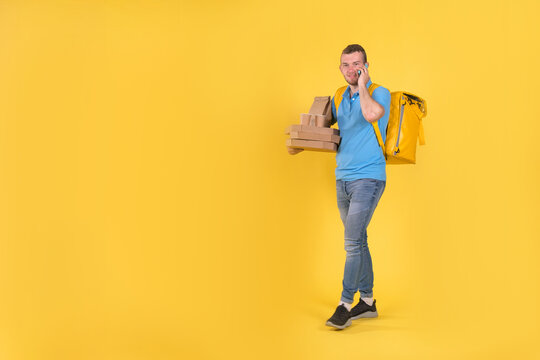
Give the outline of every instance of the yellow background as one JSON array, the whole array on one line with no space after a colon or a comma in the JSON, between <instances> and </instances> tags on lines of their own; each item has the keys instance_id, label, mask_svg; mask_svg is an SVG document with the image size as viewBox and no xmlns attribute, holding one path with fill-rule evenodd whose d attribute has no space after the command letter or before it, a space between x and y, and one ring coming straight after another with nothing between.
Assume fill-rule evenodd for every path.
<instances>
[{"instance_id":1,"label":"yellow background","mask_svg":"<svg viewBox=\"0 0 540 360\"><path fill-rule=\"evenodd\" d=\"M538 359L540 327L539 202L540 163L538 159L540 56L537 1L401 1L363 2L291 1L35 1L0 1L0 358L8 360L61 359L341 359ZM427 99L426 146L419 149L416 166L389 166L387 187L368 231L375 272L375 292L380 318L355 321L346 331L334 331L324 325L339 302L344 261L343 234L335 199L334 158L333 154L304 152L293 157L285 151L285 126L299 122L299 114L308 111L314 96L330 95L345 82L337 67L341 50L352 42L366 47L372 80L392 90L408 90Z\"/></svg>"}]
</instances>

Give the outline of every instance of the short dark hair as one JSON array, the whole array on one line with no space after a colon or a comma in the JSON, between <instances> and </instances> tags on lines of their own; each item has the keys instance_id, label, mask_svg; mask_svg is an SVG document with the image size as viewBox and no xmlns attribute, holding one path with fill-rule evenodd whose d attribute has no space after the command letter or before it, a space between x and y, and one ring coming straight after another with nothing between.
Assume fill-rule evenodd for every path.
<instances>
[{"instance_id":1,"label":"short dark hair","mask_svg":"<svg viewBox=\"0 0 540 360\"><path fill-rule=\"evenodd\" d=\"M360 52L364 57L364 63L368 62L367 61L367 57L366 53L364 49L361 45L357 44L350 44L352 45L348 45L342 52L342 56L344 54L350 54L356 52Z\"/></svg>"}]
</instances>

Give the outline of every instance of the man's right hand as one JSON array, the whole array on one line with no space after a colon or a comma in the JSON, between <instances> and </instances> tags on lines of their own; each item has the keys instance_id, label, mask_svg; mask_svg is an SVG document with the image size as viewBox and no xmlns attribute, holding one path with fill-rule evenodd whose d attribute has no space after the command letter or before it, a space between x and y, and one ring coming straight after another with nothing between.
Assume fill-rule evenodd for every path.
<instances>
[{"instance_id":1,"label":"man's right hand","mask_svg":"<svg viewBox=\"0 0 540 360\"><path fill-rule=\"evenodd\" d=\"M299 153L303 151L305 149L293 148L288 146L287 149L289 153L289 154L294 155Z\"/></svg>"}]
</instances>

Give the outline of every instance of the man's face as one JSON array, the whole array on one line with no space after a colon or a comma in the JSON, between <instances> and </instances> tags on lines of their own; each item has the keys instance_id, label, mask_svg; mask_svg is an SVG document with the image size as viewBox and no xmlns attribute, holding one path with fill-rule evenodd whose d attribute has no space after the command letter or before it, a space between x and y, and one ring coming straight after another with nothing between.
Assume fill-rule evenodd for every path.
<instances>
[{"instance_id":1,"label":"man's face","mask_svg":"<svg viewBox=\"0 0 540 360\"><path fill-rule=\"evenodd\" d=\"M341 57L340 71L341 71L347 83L354 86L358 85L358 69L364 66L364 62L363 55L359 52L355 52L350 54L342 54Z\"/></svg>"}]
</instances>

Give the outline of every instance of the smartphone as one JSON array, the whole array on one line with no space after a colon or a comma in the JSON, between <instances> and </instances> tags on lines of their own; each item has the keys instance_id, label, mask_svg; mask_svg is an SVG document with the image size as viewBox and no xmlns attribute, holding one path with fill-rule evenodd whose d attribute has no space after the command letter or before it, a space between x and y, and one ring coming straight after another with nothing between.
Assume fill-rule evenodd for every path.
<instances>
[{"instance_id":1,"label":"smartphone","mask_svg":"<svg viewBox=\"0 0 540 360\"><path fill-rule=\"evenodd\" d=\"M361 71L359 69L358 71L358 75L360 76L361 75ZM368 64L366 64L368 63L364 64L367 70L368 67Z\"/></svg>"}]
</instances>

